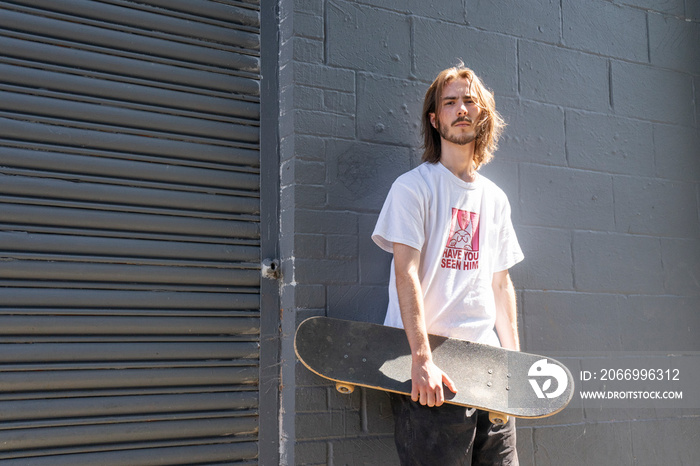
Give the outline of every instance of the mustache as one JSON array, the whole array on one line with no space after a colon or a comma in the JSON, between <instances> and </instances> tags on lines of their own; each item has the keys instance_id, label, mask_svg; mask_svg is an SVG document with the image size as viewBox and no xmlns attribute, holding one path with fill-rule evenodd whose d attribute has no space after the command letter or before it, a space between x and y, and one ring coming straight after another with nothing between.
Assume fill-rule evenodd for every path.
<instances>
[{"instance_id":1,"label":"mustache","mask_svg":"<svg viewBox=\"0 0 700 466\"><path fill-rule=\"evenodd\" d=\"M456 119L452 124L453 126L459 123L463 122L467 122L471 124L473 124L473 120L467 116L463 116Z\"/></svg>"}]
</instances>

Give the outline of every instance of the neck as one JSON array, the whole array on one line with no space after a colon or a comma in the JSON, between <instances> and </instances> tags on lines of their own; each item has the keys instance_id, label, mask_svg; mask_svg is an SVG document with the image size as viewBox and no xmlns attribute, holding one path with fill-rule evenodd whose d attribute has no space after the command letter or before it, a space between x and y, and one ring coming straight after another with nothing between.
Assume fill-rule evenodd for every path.
<instances>
[{"instance_id":1,"label":"neck","mask_svg":"<svg viewBox=\"0 0 700 466\"><path fill-rule=\"evenodd\" d=\"M441 144L441 151L440 162L457 177L468 182L473 182L476 178L476 170L474 166L474 142L464 145L458 145L442 139Z\"/></svg>"}]
</instances>

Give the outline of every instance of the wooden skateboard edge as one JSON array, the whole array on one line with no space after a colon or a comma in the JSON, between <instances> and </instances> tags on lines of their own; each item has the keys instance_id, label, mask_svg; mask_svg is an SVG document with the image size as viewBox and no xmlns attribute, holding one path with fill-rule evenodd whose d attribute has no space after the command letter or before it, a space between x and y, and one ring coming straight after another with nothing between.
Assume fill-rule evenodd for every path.
<instances>
[{"instance_id":1,"label":"wooden skateboard edge","mask_svg":"<svg viewBox=\"0 0 700 466\"><path fill-rule=\"evenodd\" d=\"M294 350L297 358L309 371L326 380L339 384L349 385L350 386L367 388L384 392L410 396L410 393L402 392L365 384L346 381L326 376L313 369L306 362L299 354L297 347L297 334L298 330L304 323L313 319L328 318L324 316L313 316L306 319L300 323L295 331L294 344ZM565 409L573 397L573 391L567 403L555 411L542 415L532 416L518 415L491 410L485 407L455 403L445 399L445 402L453 405L477 409L489 412L491 420L491 414L522 419L543 419L557 414ZM570 371L562 364L567 373L571 377ZM338 391L345 394L353 393L351 391L347 392Z\"/></svg>"}]
</instances>

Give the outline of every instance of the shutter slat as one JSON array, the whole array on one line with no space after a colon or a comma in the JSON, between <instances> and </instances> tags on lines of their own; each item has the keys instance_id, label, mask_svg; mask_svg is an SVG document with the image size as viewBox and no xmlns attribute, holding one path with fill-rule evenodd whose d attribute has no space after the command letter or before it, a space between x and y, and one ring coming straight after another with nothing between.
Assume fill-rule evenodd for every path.
<instances>
[{"instance_id":1,"label":"shutter slat","mask_svg":"<svg viewBox=\"0 0 700 466\"><path fill-rule=\"evenodd\" d=\"M163 208L215 212L230 214L257 214L259 210L259 199L255 197L227 195L223 193L211 194L185 192L174 189L169 190L112 185L107 183L78 182L75 178L70 181L26 176L4 176L0 170L0 196L7 195L23 197L44 196L49 193L56 199L72 200L96 203L110 204L110 210L117 206L123 206L126 211L132 206L165 207ZM252 195L257 195L259 176L251 174L239 174L230 177L238 182L237 189L253 191Z\"/></svg>"},{"instance_id":2,"label":"shutter slat","mask_svg":"<svg viewBox=\"0 0 700 466\"><path fill-rule=\"evenodd\" d=\"M258 343L229 343L189 343L185 345L181 343L144 343L130 342L105 344L95 343L68 343L60 344L56 343L0 344L0 364L21 364L36 361L42 361L46 363L65 362L108 361L189 360L198 359L208 360L213 359L253 359L257 357Z\"/></svg>"},{"instance_id":3,"label":"shutter slat","mask_svg":"<svg viewBox=\"0 0 700 466\"><path fill-rule=\"evenodd\" d=\"M120 151L130 148L134 153L160 156L171 158L229 164L250 164L254 166L259 163L257 158L253 158L256 152L243 144L238 150L234 145L226 146L224 141L219 145L191 142L184 140L177 140L157 138L163 134L152 133L148 136L144 136L132 134L121 134L89 129L74 128L44 123L37 123L10 118L0 117L0 125L3 129L3 136L4 140L28 141L72 147L91 148L99 150Z\"/></svg>"},{"instance_id":4,"label":"shutter slat","mask_svg":"<svg viewBox=\"0 0 700 466\"><path fill-rule=\"evenodd\" d=\"M259 249L253 246L239 245L207 244L179 242L171 242L116 238L102 238L96 237L40 234L0 231L0 253L12 251L20 252L89 255L112 257L119 251L119 256L131 258L155 258L177 260L191 260L228 262L233 261L253 263L259 259Z\"/></svg>"},{"instance_id":5,"label":"shutter slat","mask_svg":"<svg viewBox=\"0 0 700 466\"><path fill-rule=\"evenodd\" d=\"M257 50L259 49L259 35L248 31L254 28L259 28L259 13L252 10L240 8L227 8L226 11L234 21L226 23L216 16L217 24L195 22L191 16L180 18L164 15L162 11L152 12L135 10L129 7L134 5L123 1L112 5L88 0L63 0L59 2L52 0L32 0L31 7L53 12L66 13L73 16L74 20L81 18L105 21L114 24L131 26L141 29L142 33L147 34L157 31L168 33L178 36L181 41L183 36L203 40ZM192 9L191 13L199 14L204 10ZM236 26L242 26L240 30L236 30ZM22 11L32 11L28 8Z\"/></svg>"},{"instance_id":6,"label":"shutter slat","mask_svg":"<svg viewBox=\"0 0 700 466\"><path fill-rule=\"evenodd\" d=\"M254 287L259 285L260 275L259 270L243 270L216 268L195 267L149 266L145 265L135 266L119 264L99 264L85 262L81 263L50 261L26 261L13 259L0 268L0 279L58 281L115 282L149 284L169 284L221 286L247 286Z\"/></svg>"},{"instance_id":7,"label":"shutter slat","mask_svg":"<svg viewBox=\"0 0 700 466\"><path fill-rule=\"evenodd\" d=\"M70 208L63 208L16 204L6 204L3 208L3 222L8 223L26 225L53 226L62 226L74 228L97 229L140 232L163 233L182 235L246 238L254 239L259 238L259 226L255 223L245 221L201 219L160 215L152 215L132 213L118 213L105 211Z\"/></svg>"},{"instance_id":8,"label":"shutter slat","mask_svg":"<svg viewBox=\"0 0 700 466\"><path fill-rule=\"evenodd\" d=\"M204 90L209 89L258 97L260 89L258 81L249 76L238 76L222 69L215 72L213 70L189 68L168 63L151 62L133 57L115 56L103 52L70 48L67 43L60 46L0 35L0 48L5 56L36 62L101 72L119 79L136 78L146 80L156 86L167 87L167 83Z\"/></svg>"},{"instance_id":9,"label":"shutter slat","mask_svg":"<svg viewBox=\"0 0 700 466\"><path fill-rule=\"evenodd\" d=\"M19 288L5 287L3 291L2 302L8 307L42 307L49 303L55 307L78 308L98 308L103 307L125 309L154 309L249 310L256 309L259 305L259 295L251 293L237 293L233 294L209 292L138 291L122 290L85 289L78 293L71 289L65 288Z\"/></svg>"},{"instance_id":10,"label":"shutter slat","mask_svg":"<svg viewBox=\"0 0 700 466\"><path fill-rule=\"evenodd\" d=\"M91 26L70 21L58 21L54 19L4 9L0 19L0 27L8 31L17 31L35 36L40 40L54 40L59 39L73 42L76 49L86 44L90 44L90 49L96 46L108 48L113 54L122 54L126 51L140 54L145 53L155 57L162 57L189 63L196 63L257 73L259 69L259 58L235 52L214 49L203 43L198 46L167 40L113 30L106 24ZM238 32L239 40L240 46L253 49L259 48L255 35Z\"/></svg>"},{"instance_id":11,"label":"shutter slat","mask_svg":"<svg viewBox=\"0 0 700 466\"><path fill-rule=\"evenodd\" d=\"M27 392L44 390L48 387L58 391L100 389L156 387L208 387L217 385L226 386L248 384L252 385L258 382L258 367L237 367L223 368L219 367L205 368L177 368L173 369L163 368L154 369L70 370L71 369L49 371L37 366L33 371L0 371L3 381L3 390L18 392Z\"/></svg>"},{"instance_id":12,"label":"shutter slat","mask_svg":"<svg viewBox=\"0 0 700 466\"><path fill-rule=\"evenodd\" d=\"M0 147L0 165L7 172L10 168L31 170L39 174L52 173L54 178L60 178L62 174L70 179L75 179L80 176L87 181L103 181L97 178L109 177L112 184L128 184L132 186L162 187L164 183L178 190L201 191L206 188L207 192L229 193L238 188L252 189L250 183L252 179L260 180L254 168L218 165L215 169L180 165L182 161L166 158L147 161L134 160L134 156L129 160L98 156L79 155L56 152L57 148L46 148L40 151L14 147ZM87 176L96 177L91 179Z\"/></svg>"},{"instance_id":13,"label":"shutter slat","mask_svg":"<svg viewBox=\"0 0 700 466\"><path fill-rule=\"evenodd\" d=\"M97 97L103 99L108 98L112 101L153 105L165 110L177 111L177 109L193 111L206 114L219 115L255 120L259 119L259 103L248 100L242 100L240 95L225 95L213 96L156 87L76 75L65 72L60 72L14 65L0 62L0 83L29 87L34 91L42 89L67 93L77 96Z\"/></svg>"},{"instance_id":14,"label":"shutter slat","mask_svg":"<svg viewBox=\"0 0 700 466\"><path fill-rule=\"evenodd\" d=\"M104 102L88 103L71 101L66 99L48 98L9 92L0 91L0 111L19 113L18 118L26 118L30 116L59 117L64 120L74 120L77 126L80 122L99 123L126 129L155 131L178 134L180 137L188 135L231 141L240 141L245 143L258 142L258 127L247 124L244 120L221 122L194 117L186 117L140 110L109 106Z\"/></svg>"},{"instance_id":15,"label":"shutter slat","mask_svg":"<svg viewBox=\"0 0 700 466\"><path fill-rule=\"evenodd\" d=\"M123 339L127 336L133 340L136 335L150 336L159 335L168 335L173 338L184 336L193 337L199 335L215 336L220 335L258 335L258 319L253 317L230 315L226 317L200 316L175 317L171 316L151 316L142 311L144 315L117 316L113 315L60 315L58 309L41 311L39 315L26 315L26 311L15 309L9 311L13 315L0 315L0 336L15 335L33 336L46 335L57 337L87 335L97 336L118 335ZM107 313L107 311L92 310L94 314ZM173 310L168 313L174 314Z\"/></svg>"},{"instance_id":16,"label":"shutter slat","mask_svg":"<svg viewBox=\"0 0 700 466\"><path fill-rule=\"evenodd\" d=\"M142 443L111 445L100 445L79 449L89 451L89 453L75 453L76 449L48 450L41 450L37 452L27 452L29 457L17 459L3 459L3 465L16 466L93 466L97 464L101 466L120 466L138 464L142 466L187 465L208 463L230 462L237 459L236 464L243 466L257 465L255 461L246 462L257 456L257 443L250 441L240 441L233 443L222 443L220 437L201 440L202 445L197 445L190 441L188 446L172 446L166 443L160 446L156 445L152 448L144 448Z\"/></svg>"},{"instance_id":17,"label":"shutter slat","mask_svg":"<svg viewBox=\"0 0 700 466\"><path fill-rule=\"evenodd\" d=\"M160 421L121 423L97 424L82 426L60 427L25 429L14 431L0 431L0 451L5 451L60 447L68 445L89 445L101 443L104 438L110 438L114 443L155 441L166 439L194 439L219 435L223 432L235 432L240 436L255 434L257 430L257 423L254 417L234 418L215 419Z\"/></svg>"},{"instance_id":18,"label":"shutter slat","mask_svg":"<svg viewBox=\"0 0 700 466\"><path fill-rule=\"evenodd\" d=\"M205 4L197 4L188 0L145 0L140 2L142 3L168 9L172 11L178 11L210 18L232 22L245 25L259 27L260 23L259 12L254 9L243 8L236 5L239 2L208 2ZM259 1L252 1L252 5L259 5Z\"/></svg>"},{"instance_id":19,"label":"shutter slat","mask_svg":"<svg viewBox=\"0 0 700 466\"><path fill-rule=\"evenodd\" d=\"M203 393L119 396L62 398L54 399L38 399L32 398L24 400L4 401L0 404L0 418L6 421L20 421L92 417L97 416L119 416L153 414L199 412L205 411L220 412L228 412L253 409L257 408L257 397L255 392L223 392L221 393Z\"/></svg>"}]
</instances>

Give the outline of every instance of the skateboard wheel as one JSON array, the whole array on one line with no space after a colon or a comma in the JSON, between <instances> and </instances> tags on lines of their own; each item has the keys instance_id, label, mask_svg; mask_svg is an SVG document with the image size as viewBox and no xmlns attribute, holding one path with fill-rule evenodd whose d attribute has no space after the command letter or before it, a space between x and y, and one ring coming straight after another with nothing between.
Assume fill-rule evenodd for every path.
<instances>
[{"instance_id":1,"label":"skateboard wheel","mask_svg":"<svg viewBox=\"0 0 700 466\"><path fill-rule=\"evenodd\" d=\"M492 424L497 425L503 425L507 423L508 421L508 416L504 414L493 412L489 412L489 419Z\"/></svg>"},{"instance_id":2,"label":"skateboard wheel","mask_svg":"<svg viewBox=\"0 0 700 466\"><path fill-rule=\"evenodd\" d=\"M355 386L350 384L342 383L338 382L337 384L336 382L336 388L338 392L345 394L349 394L353 392L355 388Z\"/></svg>"}]
</instances>

